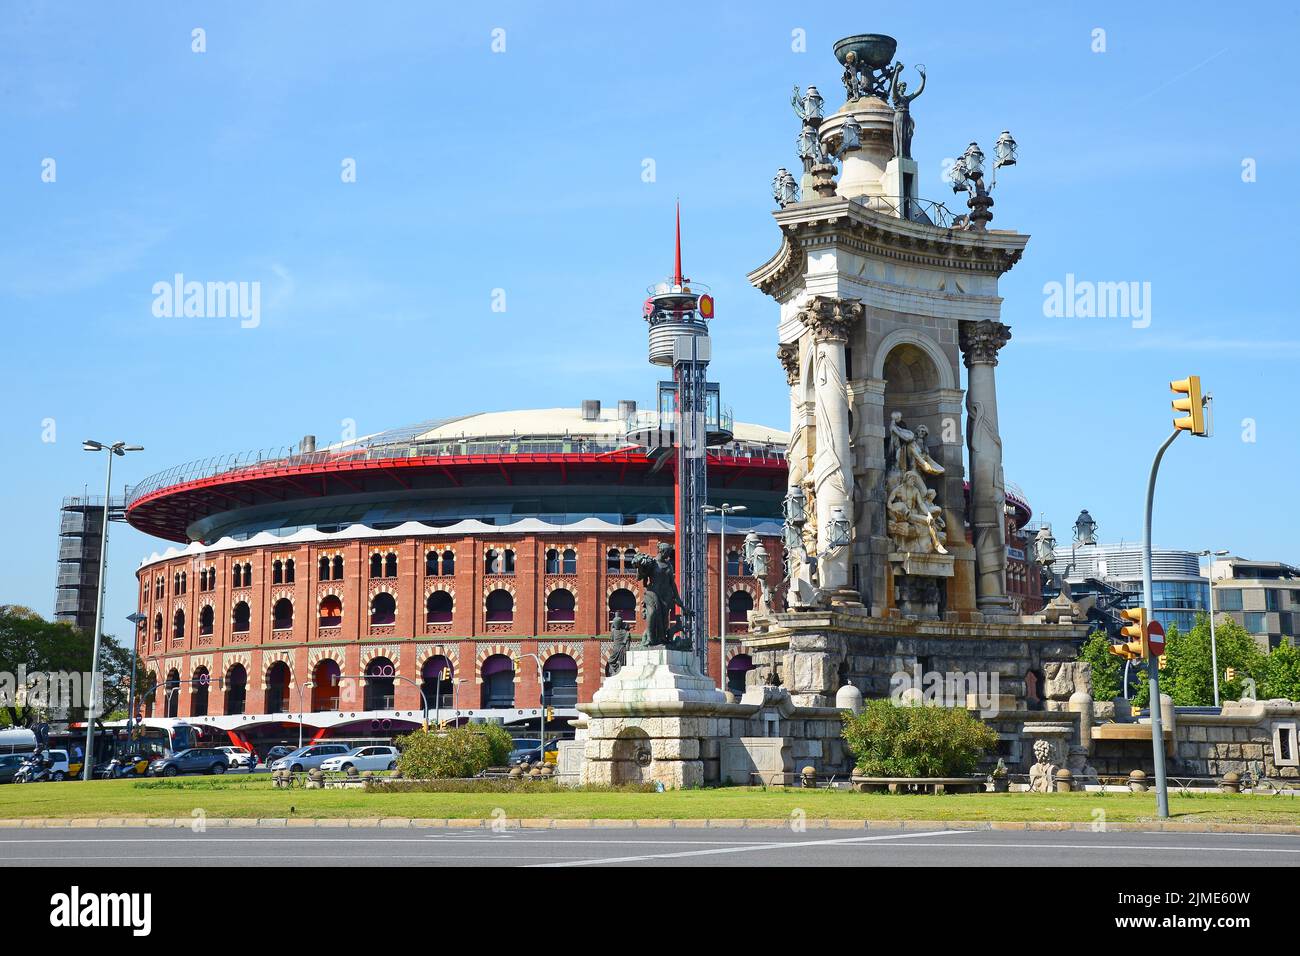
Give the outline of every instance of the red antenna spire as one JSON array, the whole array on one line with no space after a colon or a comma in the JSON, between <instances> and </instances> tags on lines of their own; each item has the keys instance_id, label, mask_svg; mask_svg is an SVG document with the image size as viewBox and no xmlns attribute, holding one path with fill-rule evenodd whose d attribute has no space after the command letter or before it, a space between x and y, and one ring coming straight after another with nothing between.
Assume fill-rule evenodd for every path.
<instances>
[{"instance_id":1,"label":"red antenna spire","mask_svg":"<svg viewBox=\"0 0 1300 956\"><path fill-rule=\"evenodd\" d=\"M676 205L676 231L674 284L679 286L683 284L681 260L680 216L680 202L678 201Z\"/></svg>"}]
</instances>

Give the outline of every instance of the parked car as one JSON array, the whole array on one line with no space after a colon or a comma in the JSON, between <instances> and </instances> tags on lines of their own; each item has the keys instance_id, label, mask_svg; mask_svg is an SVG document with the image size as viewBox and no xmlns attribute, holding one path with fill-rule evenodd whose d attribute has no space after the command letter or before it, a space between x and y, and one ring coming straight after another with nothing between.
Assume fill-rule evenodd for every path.
<instances>
[{"instance_id":1,"label":"parked car","mask_svg":"<svg viewBox=\"0 0 1300 956\"><path fill-rule=\"evenodd\" d=\"M320 769L324 771L347 771L353 767L358 771L391 770L397 767L398 751L396 747L390 746L369 745L355 748L342 755L329 757L320 764Z\"/></svg>"},{"instance_id":2,"label":"parked car","mask_svg":"<svg viewBox=\"0 0 1300 956\"><path fill-rule=\"evenodd\" d=\"M174 776L185 773L199 773L222 774L229 768L229 758L218 748L189 748L152 761L148 770L150 776Z\"/></svg>"},{"instance_id":3,"label":"parked car","mask_svg":"<svg viewBox=\"0 0 1300 956\"><path fill-rule=\"evenodd\" d=\"M12 782L15 775L26 759L28 755L24 754L4 754L0 756L0 784Z\"/></svg>"},{"instance_id":4,"label":"parked car","mask_svg":"<svg viewBox=\"0 0 1300 956\"><path fill-rule=\"evenodd\" d=\"M342 755L353 749L343 744L317 744L300 748L270 764L270 770L287 770L298 772L320 768L322 763L329 757Z\"/></svg>"},{"instance_id":5,"label":"parked car","mask_svg":"<svg viewBox=\"0 0 1300 956\"><path fill-rule=\"evenodd\" d=\"M535 762L539 755L539 742L537 738L519 738L514 741L515 747L511 752L508 759L509 765L513 766L524 761ZM545 750L545 761L551 763L558 761L558 739L547 739Z\"/></svg>"},{"instance_id":6,"label":"parked car","mask_svg":"<svg viewBox=\"0 0 1300 956\"><path fill-rule=\"evenodd\" d=\"M226 754L230 768L249 768L250 760L255 768L258 759L244 747L222 746L216 749Z\"/></svg>"},{"instance_id":7,"label":"parked car","mask_svg":"<svg viewBox=\"0 0 1300 956\"><path fill-rule=\"evenodd\" d=\"M277 745L270 748L265 755L264 762L268 768L277 760L293 752L296 748L285 745Z\"/></svg>"}]
</instances>

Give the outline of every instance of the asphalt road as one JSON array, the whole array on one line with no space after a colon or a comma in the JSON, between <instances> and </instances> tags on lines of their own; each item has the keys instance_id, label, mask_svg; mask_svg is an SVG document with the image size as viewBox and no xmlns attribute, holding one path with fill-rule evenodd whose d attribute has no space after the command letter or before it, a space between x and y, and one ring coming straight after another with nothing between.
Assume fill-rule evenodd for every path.
<instances>
[{"instance_id":1,"label":"asphalt road","mask_svg":"<svg viewBox=\"0 0 1300 956\"><path fill-rule=\"evenodd\" d=\"M0 835L0 866L106 866L167 864L178 867L373 866L978 866L1004 865L1070 867L1103 866L1300 866L1300 836L1213 833L1032 831L877 831L856 835L832 831L725 829L655 831L646 829L462 831L347 828L333 833L320 830L210 830L205 833L162 829L9 830Z\"/></svg>"}]
</instances>

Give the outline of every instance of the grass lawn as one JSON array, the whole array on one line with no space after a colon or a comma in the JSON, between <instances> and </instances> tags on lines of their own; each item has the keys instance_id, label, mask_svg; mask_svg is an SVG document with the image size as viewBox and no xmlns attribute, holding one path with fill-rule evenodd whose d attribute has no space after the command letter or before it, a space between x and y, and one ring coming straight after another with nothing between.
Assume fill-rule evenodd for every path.
<instances>
[{"instance_id":1,"label":"grass lawn","mask_svg":"<svg viewBox=\"0 0 1300 956\"><path fill-rule=\"evenodd\" d=\"M154 781L112 781L48 783L0 786L0 818L156 817L189 818L196 809L213 818L288 817L335 817L490 818L498 808L511 818L732 818L784 818L801 809L809 819L1020 821L1093 822L1095 809L1103 809L1107 822L1139 822L1155 819L1155 794L1035 794L891 795L822 790L731 788L655 793L621 792L521 793L368 793L358 789L274 790L268 777L254 779L226 777ZM1183 796L1170 794L1171 819L1184 822L1300 824L1300 798L1217 794Z\"/></svg>"}]
</instances>

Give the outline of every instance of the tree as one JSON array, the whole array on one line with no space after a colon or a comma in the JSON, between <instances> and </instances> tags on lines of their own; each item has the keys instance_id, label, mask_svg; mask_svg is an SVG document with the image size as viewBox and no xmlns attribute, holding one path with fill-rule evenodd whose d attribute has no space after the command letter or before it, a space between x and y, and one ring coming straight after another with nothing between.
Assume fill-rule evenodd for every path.
<instances>
[{"instance_id":1,"label":"tree","mask_svg":"<svg viewBox=\"0 0 1300 956\"><path fill-rule=\"evenodd\" d=\"M1265 699L1272 698L1285 698L1295 701L1300 699L1300 649L1290 642L1284 641L1271 651L1265 662L1261 684L1258 696Z\"/></svg>"},{"instance_id":2,"label":"tree","mask_svg":"<svg viewBox=\"0 0 1300 956\"><path fill-rule=\"evenodd\" d=\"M1111 644L1107 631L1103 628L1092 633L1081 647L1078 660L1089 662L1091 670L1094 699L1098 701L1110 701L1121 695L1122 691L1121 683L1123 678L1123 659L1109 652Z\"/></svg>"},{"instance_id":3,"label":"tree","mask_svg":"<svg viewBox=\"0 0 1300 956\"><path fill-rule=\"evenodd\" d=\"M1176 706L1212 706L1214 702L1213 689L1213 668L1208 615L1200 612L1192 629L1184 634L1171 624L1166 637L1166 668L1160 674L1161 692L1169 696ZM1268 660L1253 636L1231 618L1216 619L1215 634L1221 700L1240 700L1246 678L1254 680L1258 686L1263 684ZM1134 699L1139 706L1146 706L1149 701L1148 677L1144 672L1139 674L1139 690ZM1229 667L1236 671L1232 682L1225 679Z\"/></svg>"}]
</instances>

